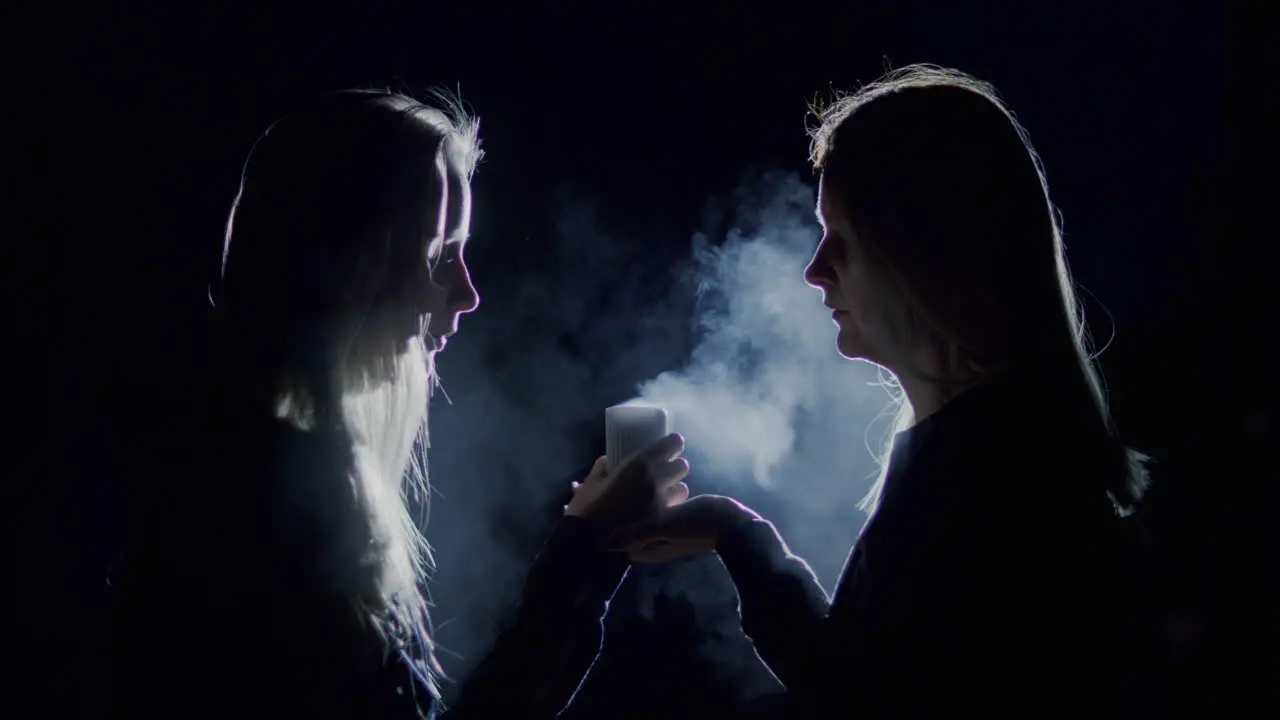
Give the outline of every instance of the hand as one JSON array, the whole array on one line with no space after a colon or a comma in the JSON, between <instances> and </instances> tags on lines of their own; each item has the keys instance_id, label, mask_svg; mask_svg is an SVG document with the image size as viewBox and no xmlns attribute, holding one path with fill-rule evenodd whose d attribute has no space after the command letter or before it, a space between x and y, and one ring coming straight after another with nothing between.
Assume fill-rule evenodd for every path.
<instances>
[{"instance_id":1,"label":"hand","mask_svg":"<svg viewBox=\"0 0 1280 720\"><path fill-rule=\"evenodd\" d=\"M663 563L689 556L713 551L723 533L760 517L757 513L733 498L715 495L701 495L659 510L651 516L615 531L610 538L610 547L627 551L632 561L640 563Z\"/></svg>"},{"instance_id":2,"label":"hand","mask_svg":"<svg viewBox=\"0 0 1280 720\"><path fill-rule=\"evenodd\" d=\"M584 481L573 485L574 496L565 508L565 514L597 521L612 529L626 523L635 521L654 511L685 500L689 495L689 488L681 481L689 472L689 463L680 456L684 449L684 439L679 435L673 433L628 458L611 474L607 472L606 457L599 458Z\"/></svg>"}]
</instances>

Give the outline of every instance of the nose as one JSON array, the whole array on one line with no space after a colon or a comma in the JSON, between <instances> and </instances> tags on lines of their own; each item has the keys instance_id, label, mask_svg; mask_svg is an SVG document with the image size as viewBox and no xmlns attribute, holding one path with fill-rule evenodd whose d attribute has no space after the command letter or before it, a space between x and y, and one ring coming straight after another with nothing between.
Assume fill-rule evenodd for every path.
<instances>
[{"instance_id":1,"label":"nose","mask_svg":"<svg viewBox=\"0 0 1280 720\"><path fill-rule=\"evenodd\" d=\"M827 257L827 246L829 242L828 238L824 237L804 271L803 277L808 284L821 290L833 286L835 282L834 271Z\"/></svg>"},{"instance_id":2,"label":"nose","mask_svg":"<svg viewBox=\"0 0 1280 720\"><path fill-rule=\"evenodd\" d=\"M477 309L480 303L480 297L469 274L469 270L464 263L460 261L457 281L451 289L448 299L449 305L461 314L469 313Z\"/></svg>"}]
</instances>

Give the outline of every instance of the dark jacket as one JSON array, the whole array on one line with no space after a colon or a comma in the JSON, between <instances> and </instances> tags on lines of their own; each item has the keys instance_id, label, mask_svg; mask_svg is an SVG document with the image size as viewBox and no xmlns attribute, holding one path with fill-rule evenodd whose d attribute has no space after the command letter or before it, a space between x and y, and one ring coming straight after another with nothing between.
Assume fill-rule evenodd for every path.
<instances>
[{"instance_id":1,"label":"dark jacket","mask_svg":"<svg viewBox=\"0 0 1280 720\"><path fill-rule=\"evenodd\" d=\"M458 702L446 710L430 690L418 655L410 648L387 650L385 642L346 598L328 590L314 570L314 556L302 533L282 528L275 510L281 494L271 490L282 447L293 446L291 464L313 472L344 465L322 445L278 426L264 432L238 434L244 444L194 471L186 490L170 495L164 509L113 577L115 608L111 662L102 672L110 676L108 697L103 699L108 717L282 715L287 717L380 720L507 718L552 718L565 706L599 651L603 610L629 567L625 557L603 551L603 530L577 518L563 518L533 563L518 610L487 656L463 685ZM261 472L228 475L231 466L262 468Z\"/></svg>"},{"instance_id":2,"label":"dark jacket","mask_svg":"<svg viewBox=\"0 0 1280 720\"><path fill-rule=\"evenodd\" d=\"M571 699L599 653L602 639L602 620L608 602L618 588L630 565L626 555L604 551L604 530L588 521L568 516L562 520L530 570L518 609L487 655L463 684L457 705L444 714L444 720L483 718L553 718Z\"/></svg>"},{"instance_id":3,"label":"dark jacket","mask_svg":"<svg viewBox=\"0 0 1280 720\"><path fill-rule=\"evenodd\" d=\"M1103 484L1105 474L1117 472L1123 450L1094 431L1096 414L1069 394L1029 373L1001 377L970 390L896 438L882 501L856 543L831 602L803 561L791 554L771 524L757 520L723 537L716 549L738 586L743 625L762 658L788 690L761 714L790 717L980 717L1113 716L1147 699L1143 680L1151 640L1141 621L1141 539L1117 515Z\"/></svg>"}]
</instances>

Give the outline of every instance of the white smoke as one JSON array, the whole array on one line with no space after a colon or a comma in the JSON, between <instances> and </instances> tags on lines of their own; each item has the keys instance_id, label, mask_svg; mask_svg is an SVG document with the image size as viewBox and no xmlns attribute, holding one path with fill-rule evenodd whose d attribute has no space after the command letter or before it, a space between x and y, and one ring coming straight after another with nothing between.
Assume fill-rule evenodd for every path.
<instances>
[{"instance_id":1,"label":"white smoke","mask_svg":"<svg viewBox=\"0 0 1280 720\"><path fill-rule=\"evenodd\" d=\"M888 429L888 398L871 366L842 359L835 350L835 328L817 290L805 285L801 274L819 240L814 188L793 173L751 175L728 197L712 201L690 255L651 236L667 229L618 230L587 192L559 192L545 251L523 256L519 283L487 284L484 266L474 268L485 302L441 358L441 374L454 402L432 405L432 486L441 497L428 529L440 570L431 586L444 664L454 678L463 678L486 651L517 595L530 562L567 495L575 464L585 470L604 448L590 439L591 427L603 429L604 411L641 377L639 401L664 407L687 440L691 490L735 495L777 524L794 552L805 558L830 590L865 518L856 506L876 472L870 447L878 449ZM682 594L699 608L720 607L713 599L733 592L721 566L712 559L712 569L689 564L632 578L653 585L627 594L642 618L658 593ZM699 618L711 628L738 624L731 603L721 619ZM736 657L720 659L731 667L746 662Z\"/></svg>"},{"instance_id":2,"label":"white smoke","mask_svg":"<svg viewBox=\"0 0 1280 720\"><path fill-rule=\"evenodd\" d=\"M868 489L876 469L873 452L878 453L888 430L888 397L873 366L840 358L834 346L836 329L818 291L804 283L803 271L819 241L820 229L813 217L815 190L793 174L767 174L749 179L734 196L731 225L723 243L713 245L706 235L695 236L693 261L700 292L698 319L703 334L686 367L663 373L641 385L639 401L668 409L673 430L684 434L693 468L691 484L695 493L716 490L753 498L768 493L767 503L793 550L809 559L829 590L865 517L855 506Z\"/></svg>"}]
</instances>

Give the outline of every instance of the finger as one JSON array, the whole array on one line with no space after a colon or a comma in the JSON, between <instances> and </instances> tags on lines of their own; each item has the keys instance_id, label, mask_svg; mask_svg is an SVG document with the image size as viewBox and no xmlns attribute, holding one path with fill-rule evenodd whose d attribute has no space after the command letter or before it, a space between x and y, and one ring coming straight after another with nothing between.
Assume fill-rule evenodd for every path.
<instances>
[{"instance_id":1,"label":"finger","mask_svg":"<svg viewBox=\"0 0 1280 720\"><path fill-rule=\"evenodd\" d=\"M644 564L653 564L662 562L665 555L669 553L672 547L671 541L663 539L632 546L628 549L628 555L633 562Z\"/></svg>"},{"instance_id":2,"label":"finger","mask_svg":"<svg viewBox=\"0 0 1280 720\"><path fill-rule=\"evenodd\" d=\"M661 564L678 560L690 554L688 548L683 548L678 544L671 542L660 541L651 543L635 551L629 552L629 556L632 562L643 564Z\"/></svg>"},{"instance_id":3,"label":"finger","mask_svg":"<svg viewBox=\"0 0 1280 720\"><path fill-rule=\"evenodd\" d=\"M607 457L601 456L596 460L584 482L593 482L603 480L608 474Z\"/></svg>"},{"instance_id":4,"label":"finger","mask_svg":"<svg viewBox=\"0 0 1280 720\"><path fill-rule=\"evenodd\" d=\"M685 450L685 439L677 433L671 433L647 447L642 453L642 460L649 462L671 460L677 457Z\"/></svg>"},{"instance_id":5,"label":"finger","mask_svg":"<svg viewBox=\"0 0 1280 720\"><path fill-rule=\"evenodd\" d=\"M656 499L660 501L664 499L668 491L687 476L690 470L689 462L682 458L677 458L673 460L652 464L645 469L644 482L651 487Z\"/></svg>"},{"instance_id":6,"label":"finger","mask_svg":"<svg viewBox=\"0 0 1280 720\"><path fill-rule=\"evenodd\" d=\"M620 527L611 533L608 542L608 548L615 550L628 550L633 546L652 540L659 536L655 523L647 520Z\"/></svg>"},{"instance_id":7,"label":"finger","mask_svg":"<svg viewBox=\"0 0 1280 720\"><path fill-rule=\"evenodd\" d=\"M664 507L670 507L682 503L688 499L690 495L689 487L684 482L677 482L663 491Z\"/></svg>"},{"instance_id":8,"label":"finger","mask_svg":"<svg viewBox=\"0 0 1280 720\"><path fill-rule=\"evenodd\" d=\"M658 464L651 469L655 486L660 495L664 494L668 489L688 476L690 469L689 462L680 456L672 460Z\"/></svg>"}]
</instances>

